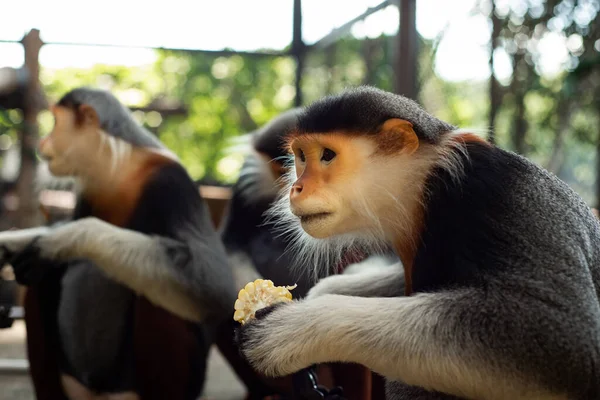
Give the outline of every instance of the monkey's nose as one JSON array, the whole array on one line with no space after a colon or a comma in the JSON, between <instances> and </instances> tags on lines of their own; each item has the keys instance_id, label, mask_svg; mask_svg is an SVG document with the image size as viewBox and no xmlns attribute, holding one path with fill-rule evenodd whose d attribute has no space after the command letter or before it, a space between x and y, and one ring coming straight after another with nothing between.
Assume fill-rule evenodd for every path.
<instances>
[{"instance_id":1,"label":"monkey's nose","mask_svg":"<svg viewBox=\"0 0 600 400\"><path fill-rule=\"evenodd\" d=\"M291 189L290 196L292 198L301 194L303 188L302 185L298 184L294 184Z\"/></svg>"}]
</instances>

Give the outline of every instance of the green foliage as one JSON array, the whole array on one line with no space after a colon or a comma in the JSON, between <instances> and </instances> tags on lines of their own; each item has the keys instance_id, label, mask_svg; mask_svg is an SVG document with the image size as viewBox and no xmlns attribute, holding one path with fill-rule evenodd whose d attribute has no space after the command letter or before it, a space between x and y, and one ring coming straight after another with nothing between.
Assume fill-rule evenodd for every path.
<instances>
[{"instance_id":1,"label":"green foliage","mask_svg":"<svg viewBox=\"0 0 600 400\"><path fill-rule=\"evenodd\" d=\"M164 118L154 112L143 113L138 111L134 113L139 122L159 134L161 140L179 156L194 178L210 181L230 182L235 179L241 160L239 156L227 156L224 151L230 138L251 131L264 124L279 113L292 106L295 94L294 85L294 63L290 58L284 57L259 59L239 56L222 57L157 50L157 60L154 65L138 67L96 65L90 69L42 70L41 78L46 94L51 102L55 101L67 91L79 86L99 87L110 90L129 107L143 107L153 102L164 105L181 105L187 109L187 116L168 116ZM42 135L52 127L52 119L47 112L42 112L39 119Z\"/></svg>"},{"instance_id":2,"label":"green foliage","mask_svg":"<svg viewBox=\"0 0 600 400\"><path fill-rule=\"evenodd\" d=\"M253 130L267 122L282 111L292 107L295 94L294 85L294 61L287 57L269 58L254 58L237 55L226 57L212 57L190 53L184 54L169 52L161 52L155 67L155 73L162 77L165 83L164 91L187 106L190 114L185 118L180 117L167 119L161 128L161 140L179 155L194 177L229 182L236 178L236 166L239 167L241 161L239 157L225 155L228 139Z\"/></svg>"},{"instance_id":3,"label":"green foliage","mask_svg":"<svg viewBox=\"0 0 600 400\"><path fill-rule=\"evenodd\" d=\"M231 183L237 176L242 157L226 153L229 139L257 128L293 105L295 93L295 61L290 57L256 57L236 55L226 57L189 52L157 51L157 61L152 65L132 68L101 65L88 69L42 70L42 82L51 102L72 88L83 85L97 86L110 89L128 106L164 105L185 107L187 114L164 116L152 112L135 114L139 121L158 134L163 142L179 156L194 178L210 182ZM593 187L597 174L594 154L598 137L600 94L599 52L594 49L600 28L598 17L582 24L580 9L586 1L545 0L543 8L529 4L517 9L505 7L496 13L501 22L499 46L503 47L511 59L515 71L512 77L500 86L500 103L495 122L496 142L503 147L515 150L515 140L521 135L524 155L544 166L548 165L591 202L595 197ZM393 59L397 38L384 36L362 40L347 36L324 50L309 49L301 85L305 104L349 86L371 84L386 90L393 90ZM460 127L471 129L486 137L490 130L488 114L490 110L489 81L446 82L434 73L436 43L421 39L419 43L418 78L419 100L428 111ZM563 74L550 78L542 76L537 65L536 42L552 24L552 30L581 36L583 47L570 49L571 61ZM15 131L10 126L16 122L0 111L0 135ZM43 133L51 126L51 118L43 112L40 117ZM489 13L482 0L481 13ZM523 104L522 117L518 110L519 104Z\"/></svg>"}]
</instances>

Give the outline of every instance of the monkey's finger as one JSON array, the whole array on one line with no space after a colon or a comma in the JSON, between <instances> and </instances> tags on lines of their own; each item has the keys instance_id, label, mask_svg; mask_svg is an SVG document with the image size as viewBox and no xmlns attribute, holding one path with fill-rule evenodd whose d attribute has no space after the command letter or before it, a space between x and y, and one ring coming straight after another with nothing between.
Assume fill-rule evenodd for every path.
<instances>
[{"instance_id":1,"label":"monkey's finger","mask_svg":"<svg viewBox=\"0 0 600 400\"><path fill-rule=\"evenodd\" d=\"M14 253L5 245L0 245L0 260L3 264L8 263L11 258L13 257Z\"/></svg>"},{"instance_id":2,"label":"monkey's finger","mask_svg":"<svg viewBox=\"0 0 600 400\"><path fill-rule=\"evenodd\" d=\"M23 285L31 285L39 282L45 274L48 266L46 262L40 256L40 250L37 244L40 237L36 237L21 251L17 253L11 258L9 262L12 266L17 282Z\"/></svg>"},{"instance_id":3,"label":"monkey's finger","mask_svg":"<svg viewBox=\"0 0 600 400\"><path fill-rule=\"evenodd\" d=\"M278 303L262 308L256 311L254 319L259 320L264 318L270 314L278 308L284 305L284 303Z\"/></svg>"},{"instance_id":4,"label":"monkey's finger","mask_svg":"<svg viewBox=\"0 0 600 400\"><path fill-rule=\"evenodd\" d=\"M15 277L15 279L19 284L29 286L40 282L45 275L48 269L40 260L33 257L23 258L16 263L12 264Z\"/></svg>"}]
</instances>

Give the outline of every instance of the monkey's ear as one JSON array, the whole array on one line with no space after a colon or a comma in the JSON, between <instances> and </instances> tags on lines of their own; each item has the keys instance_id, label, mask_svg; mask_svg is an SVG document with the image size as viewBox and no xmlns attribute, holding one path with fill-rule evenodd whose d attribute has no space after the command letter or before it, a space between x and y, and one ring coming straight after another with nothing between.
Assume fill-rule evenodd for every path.
<instances>
[{"instance_id":1,"label":"monkey's ear","mask_svg":"<svg viewBox=\"0 0 600 400\"><path fill-rule=\"evenodd\" d=\"M99 122L99 118L94 108L86 104L82 104L77 111L78 113L77 119L83 127L84 126L99 127L100 123Z\"/></svg>"},{"instance_id":2,"label":"monkey's ear","mask_svg":"<svg viewBox=\"0 0 600 400\"><path fill-rule=\"evenodd\" d=\"M414 153L419 147L419 139L413 128L413 124L408 121L397 118L392 118L387 120L386 120L382 126L381 133L385 142L386 147L391 150L393 148L394 153L410 155Z\"/></svg>"}]
</instances>

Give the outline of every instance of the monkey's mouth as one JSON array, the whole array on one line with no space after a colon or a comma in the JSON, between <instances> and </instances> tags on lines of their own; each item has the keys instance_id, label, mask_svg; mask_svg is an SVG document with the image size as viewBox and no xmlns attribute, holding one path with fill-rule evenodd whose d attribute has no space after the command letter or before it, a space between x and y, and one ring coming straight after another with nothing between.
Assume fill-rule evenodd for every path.
<instances>
[{"instance_id":1,"label":"monkey's mouth","mask_svg":"<svg viewBox=\"0 0 600 400\"><path fill-rule=\"evenodd\" d=\"M323 212L319 213L301 215L299 216L301 223L309 223L324 219L332 215L334 213L328 212Z\"/></svg>"}]
</instances>

